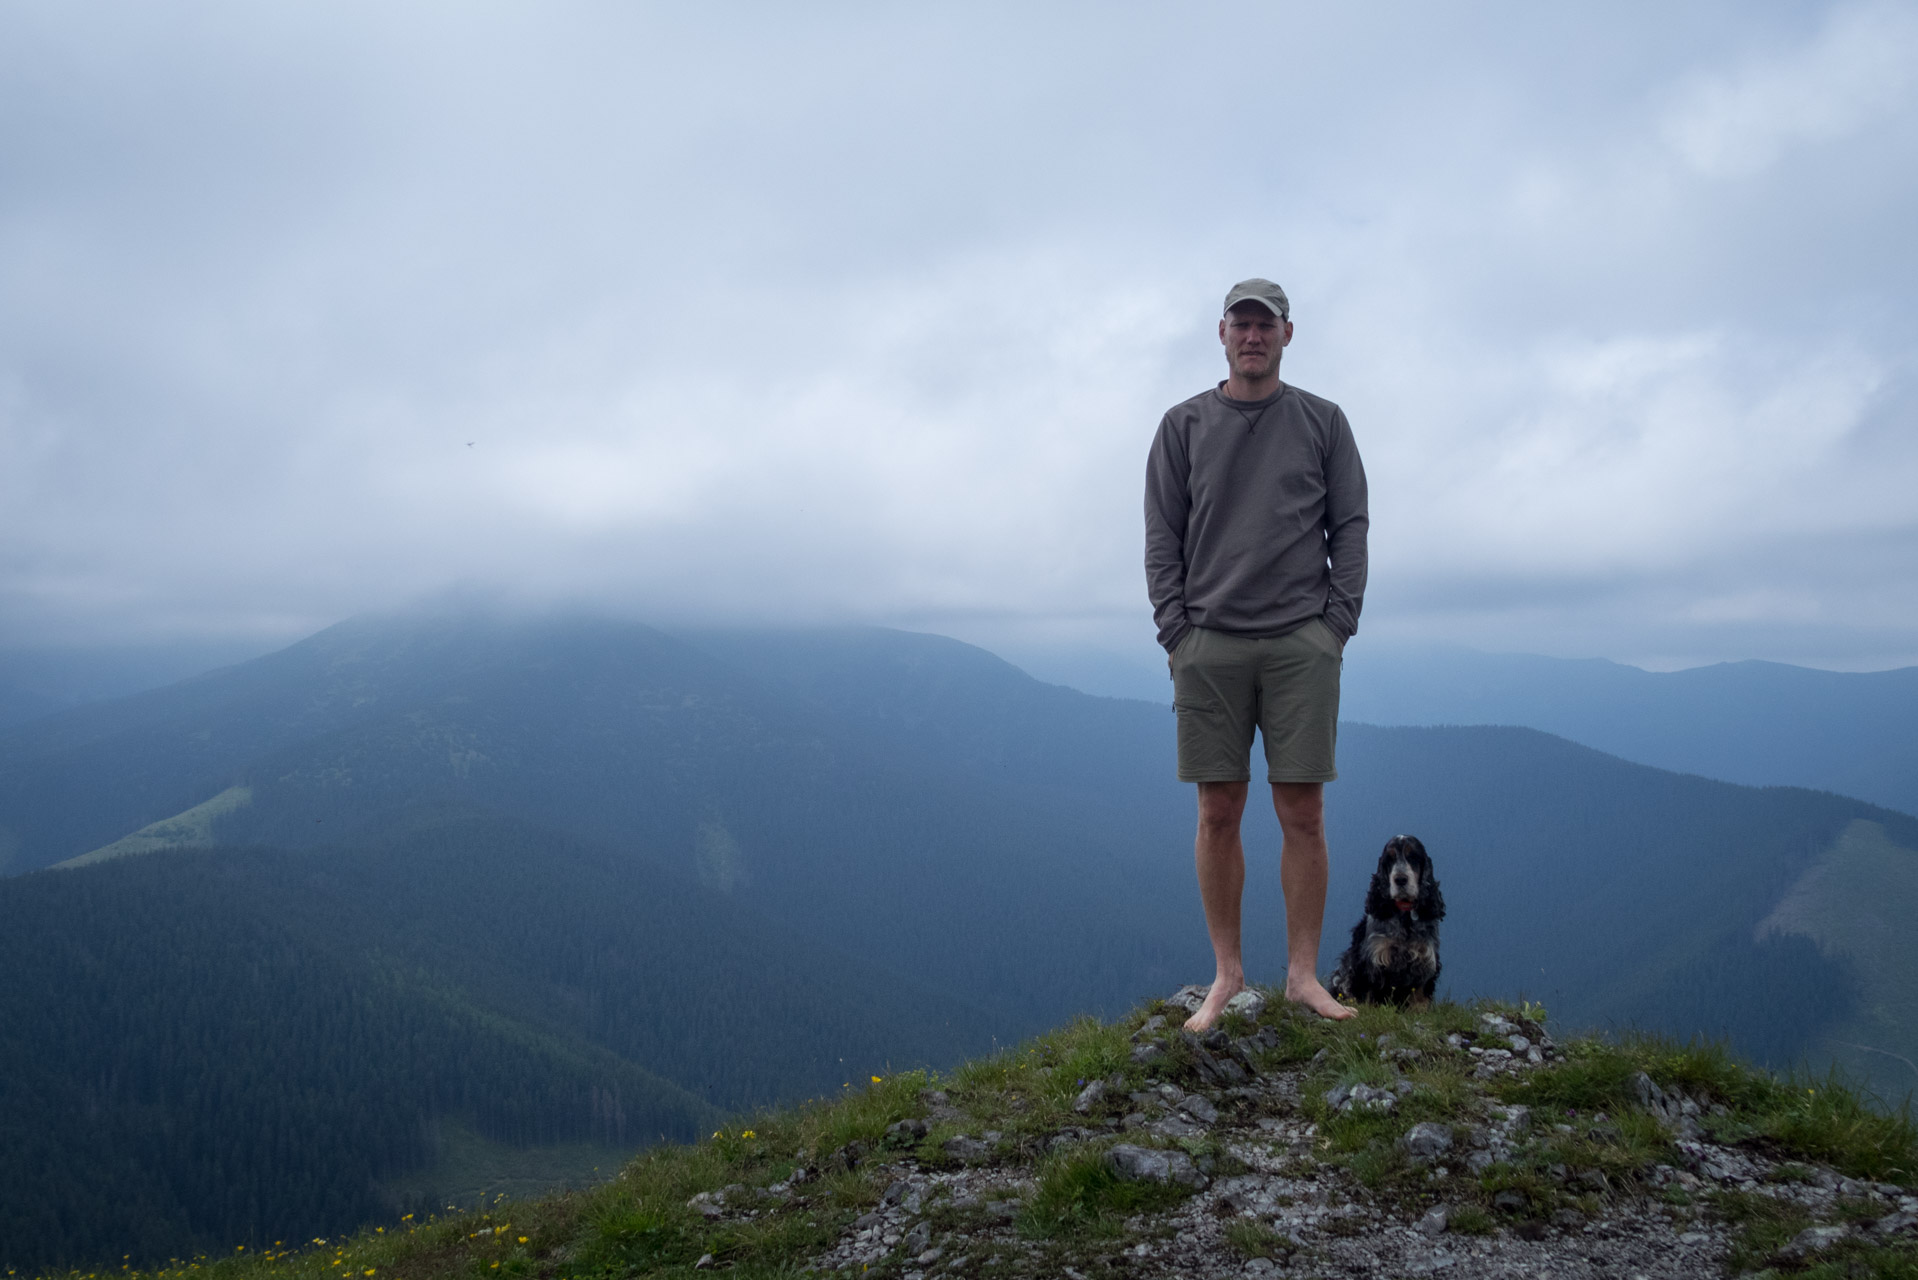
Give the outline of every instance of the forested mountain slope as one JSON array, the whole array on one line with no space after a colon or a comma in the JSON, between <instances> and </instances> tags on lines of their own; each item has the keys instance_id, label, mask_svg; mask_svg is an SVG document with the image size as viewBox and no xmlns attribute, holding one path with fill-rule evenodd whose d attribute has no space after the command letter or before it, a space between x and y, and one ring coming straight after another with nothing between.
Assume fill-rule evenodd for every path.
<instances>
[{"instance_id":1,"label":"forested mountain slope","mask_svg":"<svg viewBox=\"0 0 1918 1280\"><path fill-rule=\"evenodd\" d=\"M972 1008L887 975L628 857L505 820L414 812L393 839L376 846L292 853L261 848L179 852L0 882L0 1051L11 1066L0 1080L0 1201L8 1205L8 1262L82 1263L131 1252L146 1258L337 1231L379 1215L438 1205L425 1188L446 1192L436 1134L449 1124L510 1148L592 1143L612 1168L621 1154L659 1138L690 1139L737 1109L834 1092L861 1074L953 1059L991 1047L993 1022Z\"/></svg>"}]
</instances>

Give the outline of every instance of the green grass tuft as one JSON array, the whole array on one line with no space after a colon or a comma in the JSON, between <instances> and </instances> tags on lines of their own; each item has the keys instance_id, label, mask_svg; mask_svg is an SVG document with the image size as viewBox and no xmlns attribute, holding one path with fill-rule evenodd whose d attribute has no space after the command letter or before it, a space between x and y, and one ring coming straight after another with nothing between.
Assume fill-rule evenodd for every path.
<instances>
[{"instance_id":1,"label":"green grass tuft","mask_svg":"<svg viewBox=\"0 0 1918 1280\"><path fill-rule=\"evenodd\" d=\"M1449 1217L1449 1230L1464 1235L1479 1236L1490 1235L1497 1229L1497 1221L1483 1208L1476 1205L1463 1205L1453 1210Z\"/></svg>"},{"instance_id":2,"label":"green grass tuft","mask_svg":"<svg viewBox=\"0 0 1918 1280\"><path fill-rule=\"evenodd\" d=\"M1119 1234L1123 1219L1133 1214L1169 1208L1190 1194L1183 1188L1120 1180L1105 1163L1105 1146L1079 1145L1051 1154L1040 1166L1036 1187L1020 1215L1019 1226L1024 1235L1045 1239L1084 1234L1111 1236Z\"/></svg>"},{"instance_id":3,"label":"green grass tuft","mask_svg":"<svg viewBox=\"0 0 1918 1280\"><path fill-rule=\"evenodd\" d=\"M1247 1258L1261 1257L1271 1259L1280 1259L1290 1254L1295 1247L1291 1239L1267 1225L1251 1219L1239 1218L1226 1225L1224 1233L1227 1243L1241 1255Z\"/></svg>"}]
</instances>

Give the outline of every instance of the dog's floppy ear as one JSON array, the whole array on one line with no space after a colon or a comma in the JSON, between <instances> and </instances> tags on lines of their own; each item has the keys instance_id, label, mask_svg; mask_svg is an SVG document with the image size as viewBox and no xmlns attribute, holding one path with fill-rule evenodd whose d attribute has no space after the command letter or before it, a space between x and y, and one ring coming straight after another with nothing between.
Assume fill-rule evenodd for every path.
<instances>
[{"instance_id":1,"label":"dog's floppy ear","mask_svg":"<svg viewBox=\"0 0 1918 1280\"><path fill-rule=\"evenodd\" d=\"M1390 894L1388 886L1388 868L1392 860L1392 843L1388 842L1369 883L1364 910L1367 915L1379 919L1390 919L1396 914L1396 905Z\"/></svg>"},{"instance_id":2,"label":"dog's floppy ear","mask_svg":"<svg viewBox=\"0 0 1918 1280\"><path fill-rule=\"evenodd\" d=\"M1423 865L1420 878L1420 891L1415 908L1415 913L1421 920L1437 922L1445 917L1445 906L1439 884L1433 871L1429 857L1425 855L1421 844L1419 851Z\"/></svg>"}]
</instances>

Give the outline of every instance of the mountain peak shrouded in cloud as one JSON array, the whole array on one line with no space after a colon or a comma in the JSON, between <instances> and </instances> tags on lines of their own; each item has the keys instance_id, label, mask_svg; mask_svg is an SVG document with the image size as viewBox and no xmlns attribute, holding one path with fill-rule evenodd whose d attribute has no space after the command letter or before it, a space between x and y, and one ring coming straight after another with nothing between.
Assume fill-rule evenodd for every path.
<instances>
[{"instance_id":1,"label":"mountain peak shrouded in cloud","mask_svg":"<svg viewBox=\"0 0 1918 1280\"><path fill-rule=\"evenodd\" d=\"M1722 5L1567 13L1493 4L1464 14L1157 8L678 12L569 4L516 11L194 4L168 13L15 5L0 63L0 639L13 646L296 635L463 580L710 621L865 622L935 629L985 641L1149 650L1137 511L1144 450L1161 411L1220 376L1211 321L1227 283L1253 273L1282 280L1298 308L1286 377L1347 407L1373 483L1373 575L1362 633L1670 664L1748 657L1856 668L1918 659L1918 444L1913 411L1914 23L1896 4ZM1265 51L1282 76L1228 76L1234 50Z\"/></svg>"}]
</instances>

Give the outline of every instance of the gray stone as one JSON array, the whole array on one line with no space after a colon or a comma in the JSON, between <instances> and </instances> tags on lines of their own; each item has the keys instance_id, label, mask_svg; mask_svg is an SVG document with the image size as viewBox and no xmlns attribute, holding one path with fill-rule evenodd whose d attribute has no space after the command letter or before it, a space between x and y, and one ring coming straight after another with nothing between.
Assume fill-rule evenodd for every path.
<instances>
[{"instance_id":1,"label":"gray stone","mask_svg":"<svg viewBox=\"0 0 1918 1280\"><path fill-rule=\"evenodd\" d=\"M1081 1114L1087 1114L1102 1103L1106 1095L1106 1086L1103 1080L1095 1079L1086 1085L1079 1093L1074 1103L1074 1111Z\"/></svg>"},{"instance_id":2,"label":"gray stone","mask_svg":"<svg viewBox=\"0 0 1918 1280\"><path fill-rule=\"evenodd\" d=\"M1210 989L1209 985L1187 984L1163 1001L1165 1005L1184 1010L1188 1014L1197 1013Z\"/></svg>"},{"instance_id":3,"label":"gray stone","mask_svg":"<svg viewBox=\"0 0 1918 1280\"><path fill-rule=\"evenodd\" d=\"M905 1235L903 1242L904 1251L909 1255L917 1255L926 1251L930 1246L931 1229L928 1223L920 1223Z\"/></svg>"},{"instance_id":4,"label":"gray stone","mask_svg":"<svg viewBox=\"0 0 1918 1280\"><path fill-rule=\"evenodd\" d=\"M1167 1019L1162 1015L1155 1014L1147 1019L1131 1037L1134 1044L1139 1043L1165 1027Z\"/></svg>"},{"instance_id":5,"label":"gray stone","mask_svg":"<svg viewBox=\"0 0 1918 1280\"><path fill-rule=\"evenodd\" d=\"M942 1148L948 1156L964 1163L972 1163L984 1161L991 1156L991 1147L978 1139L967 1135L959 1135L947 1140Z\"/></svg>"},{"instance_id":6,"label":"gray stone","mask_svg":"<svg viewBox=\"0 0 1918 1280\"><path fill-rule=\"evenodd\" d=\"M1199 1189L1206 1185L1207 1180L1184 1152L1141 1147L1130 1144L1120 1144L1108 1150L1104 1161L1114 1175L1124 1181L1140 1181L1178 1185Z\"/></svg>"},{"instance_id":7,"label":"gray stone","mask_svg":"<svg viewBox=\"0 0 1918 1280\"><path fill-rule=\"evenodd\" d=\"M1445 1232L1449 1226L1450 1211L1446 1205L1436 1205L1425 1213L1417 1222L1416 1229L1421 1233L1429 1237L1435 1237Z\"/></svg>"},{"instance_id":8,"label":"gray stone","mask_svg":"<svg viewBox=\"0 0 1918 1280\"><path fill-rule=\"evenodd\" d=\"M1516 1213L1525 1209L1527 1201L1524 1195L1514 1190L1508 1190L1499 1191L1493 1198L1493 1207L1503 1212Z\"/></svg>"},{"instance_id":9,"label":"gray stone","mask_svg":"<svg viewBox=\"0 0 1918 1280\"><path fill-rule=\"evenodd\" d=\"M1532 1047L1532 1042L1526 1037L1522 1035L1514 1035L1509 1038L1509 1048L1516 1054L1526 1054Z\"/></svg>"},{"instance_id":10,"label":"gray stone","mask_svg":"<svg viewBox=\"0 0 1918 1280\"><path fill-rule=\"evenodd\" d=\"M1435 1122L1425 1121L1413 1125L1398 1141L1398 1146L1413 1162L1424 1165L1434 1163L1450 1151L1453 1145L1453 1138L1449 1127Z\"/></svg>"},{"instance_id":11,"label":"gray stone","mask_svg":"<svg viewBox=\"0 0 1918 1280\"><path fill-rule=\"evenodd\" d=\"M887 1140L896 1145L906 1145L927 1137L930 1127L924 1119L908 1118L888 1126L886 1133Z\"/></svg>"},{"instance_id":12,"label":"gray stone","mask_svg":"<svg viewBox=\"0 0 1918 1280\"><path fill-rule=\"evenodd\" d=\"M694 1270L712 1270L716 1265L716 1260L714 1254L704 1252L694 1264Z\"/></svg>"},{"instance_id":13,"label":"gray stone","mask_svg":"<svg viewBox=\"0 0 1918 1280\"><path fill-rule=\"evenodd\" d=\"M1369 1111L1390 1113L1396 1109L1398 1098L1391 1090L1358 1083L1332 1090L1326 1096L1327 1106L1342 1112Z\"/></svg>"},{"instance_id":14,"label":"gray stone","mask_svg":"<svg viewBox=\"0 0 1918 1280\"><path fill-rule=\"evenodd\" d=\"M716 1219L722 1217L724 1210L720 1194L712 1192L702 1192L689 1199L686 1206L708 1219Z\"/></svg>"},{"instance_id":15,"label":"gray stone","mask_svg":"<svg viewBox=\"0 0 1918 1280\"><path fill-rule=\"evenodd\" d=\"M1209 1125L1216 1123L1218 1119L1218 1109L1203 1095L1192 1094L1184 1097L1176 1104L1178 1109L1199 1123Z\"/></svg>"},{"instance_id":16,"label":"gray stone","mask_svg":"<svg viewBox=\"0 0 1918 1280\"><path fill-rule=\"evenodd\" d=\"M1226 1005L1226 1012L1240 1014L1251 1019L1257 1019L1268 1005L1267 996L1253 988L1247 988L1231 998Z\"/></svg>"},{"instance_id":17,"label":"gray stone","mask_svg":"<svg viewBox=\"0 0 1918 1280\"><path fill-rule=\"evenodd\" d=\"M1800 1261L1830 1248L1851 1235L1851 1229L1844 1225L1830 1226L1814 1226L1801 1231L1791 1242L1779 1250L1779 1257L1793 1261Z\"/></svg>"},{"instance_id":18,"label":"gray stone","mask_svg":"<svg viewBox=\"0 0 1918 1280\"><path fill-rule=\"evenodd\" d=\"M1131 1052L1131 1061L1139 1065L1150 1066L1164 1061L1167 1056L1165 1049L1157 1043L1148 1042L1137 1046Z\"/></svg>"},{"instance_id":19,"label":"gray stone","mask_svg":"<svg viewBox=\"0 0 1918 1280\"><path fill-rule=\"evenodd\" d=\"M1516 1024L1500 1015L1493 1013L1480 1014L1479 1022L1482 1029L1486 1034L1503 1037L1508 1037L1517 1032L1518 1028Z\"/></svg>"},{"instance_id":20,"label":"gray stone","mask_svg":"<svg viewBox=\"0 0 1918 1280\"><path fill-rule=\"evenodd\" d=\"M1636 1072L1630 1081L1633 1092L1641 1107L1661 1116L1668 1115L1669 1103L1666 1093L1643 1071Z\"/></svg>"},{"instance_id":21,"label":"gray stone","mask_svg":"<svg viewBox=\"0 0 1918 1280\"><path fill-rule=\"evenodd\" d=\"M919 1265L928 1266L938 1261L943 1255L944 1251L939 1247L928 1247L917 1256L916 1261Z\"/></svg>"},{"instance_id":22,"label":"gray stone","mask_svg":"<svg viewBox=\"0 0 1918 1280\"><path fill-rule=\"evenodd\" d=\"M1918 1232L1918 1213L1902 1210L1887 1215L1876 1222L1871 1229L1874 1234L1881 1236L1888 1236Z\"/></svg>"},{"instance_id":23,"label":"gray stone","mask_svg":"<svg viewBox=\"0 0 1918 1280\"><path fill-rule=\"evenodd\" d=\"M1202 1137L1206 1132L1206 1128L1202 1125L1195 1123L1182 1114L1175 1114L1164 1117L1145 1126L1149 1131L1168 1138L1179 1139Z\"/></svg>"},{"instance_id":24,"label":"gray stone","mask_svg":"<svg viewBox=\"0 0 1918 1280\"><path fill-rule=\"evenodd\" d=\"M1493 1164L1497 1162L1498 1157L1490 1150L1476 1150L1466 1157L1466 1165L1469 1172L1475 1176L1480 1175Z\"/></svg>"},{"instance_id":25,"label":"gray stone","mask_svg":"<svg viewBox=\"0 0 1918 1280\"><path fill-rule=\"evenodd\" d=\"M1577 1229L1583 1225L1585 1220L1585 1215L1577 1209L1568 1207L1559 1209L1553 1216L1553 1223L1561 1229L1569 1231Z\"/></svg>"},{"instance_id":26,"label":"gray stone","mask_svg":"<svg viewBox=\"0 0 1918 1280\"><path fill-rule=\"evenodd\" d=\"M1213 1059L1212 1068L1223 1082L1223 1087L1230 1088L1246 1085L1252 1078L1252 1074L1239 1062L1229 1056Z\"/></svg>"}]
</instances>

